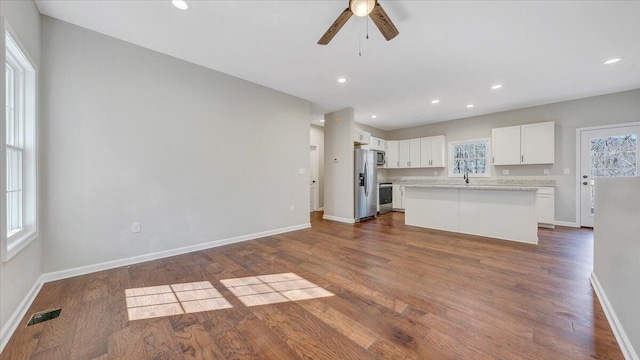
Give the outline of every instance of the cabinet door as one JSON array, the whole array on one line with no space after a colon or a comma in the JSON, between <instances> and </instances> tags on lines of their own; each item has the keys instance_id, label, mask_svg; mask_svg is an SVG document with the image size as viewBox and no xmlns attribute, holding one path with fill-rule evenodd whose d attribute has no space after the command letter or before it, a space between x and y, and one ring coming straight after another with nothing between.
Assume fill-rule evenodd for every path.
<instances>
[{"instance_id":1,"label":"cabinet door","mask_svg":"<svg viewBox=\"0 0 640 360\"><path fill-rule=\"evenodd\" d=\"M431 167L446 167L445 152L445 142L446 144L445 136L441 135L442 136L436 136L431 138Z\"/></svg>"},{"instance_id":2,"label":"cabinet door","mask_svg":"<svg viewBox=\"0 0 640 360\"><path fill-rule=\"evenodd\" d=\"M421 141L418 137L417 139L413 139L409 140L409 167L415 168L419 168L421 165Z\"/></svg>"},{"instance_id":3,"label":"cabinet door","mask_svg":"<svg viewBox=\"0 0 640 360\"><path fill-rule=\"evenodd\" d=\"M400 186L398 185L393 185L392 203L392 207L395 209L400 209L402 205L401 202Z\"/></svg>"},{"instance_id":4,"label":"cabinet door","mask_svg":"<svg viewBox=\"0 0 640 360\"><path fill-rule=\"evenodd\" d=\"M371 137L370 133L365 132L359 129L354 129L353 134L353 142L362 145L366 145L370 144Z\"/></svg>"},{"instance_id":5,"label":"cabinet door","mask_svg":"<svg viewBox=\"0 0 640 360\"><path fill-rule=\"evenodd\" d=\"M554 224L555 213L554 208L554 202L555 198L554 193L554 188L543 187L538 189L536 208L537 206L538 223L549 224Z\"/></svg>"},{"instance_id":6,"label":"cabinet door","mask_svg":"<svg viewBox=\"0 0 640 360\"><path fill-rule=\"evenodd\" d=\"M409 163L410 159L410 153L409 155L410 149L409 150L410 144L410 140L402 140L398 142L399 146L399 168L406 168L410 167Z\"/></svg>"},{"instance_id":7,"label":"cabinet door","mask_svg":"<svg viewBox=\"0 0 640 360\"><path fill-rule=\"evenodd\" d=\"M492 145L493 165L514 165L522 163L520 153L521 149L520 140L520 126L515 126L511 127L497 128L492 129Z\"/></svg>"},{"instance_id":8,"label":"cabinet door","mask_svg":"<svg viewBox=\"0 0 640 360\"><path fill-rule=\"evenodd\" d=\"M420 138L420 149L421 147L420 156L421 161L420 163L422 168L431 167L432 165L432 137Z\"/></svg>"},{"instance_id":9,"label":"cabinet door","mask_svg":"<svg viewBox=\"0 0 640 360\"><path fill-rule=\"evenodd\" d=\"M380 147L380 141L381 139L371 136L370 141L370 149L373 150L380 150L379 145Z\"/></svg>"},{"instance_id":10,"label":"cabinet door","mask_svg":"<svg viewBox=\"0 0 640 360\"><path fill-rule=\"evenodd\" d=\"M385 166L387 168L398 168L399 166L399 142L397 141L387 141L387 150L386 152L387 162Z\"/></svg>"},{"instance_id":11,"label":"cabinet door","mask_svg":"<svg viewBox=\"0 0 640 360\"><path fill-rule=\"evenodd\" d=\"M530 124L521 126L521 154L522 164L554 164L554 122L546 122L544 123Z\"/></svg>"}]
</instances>

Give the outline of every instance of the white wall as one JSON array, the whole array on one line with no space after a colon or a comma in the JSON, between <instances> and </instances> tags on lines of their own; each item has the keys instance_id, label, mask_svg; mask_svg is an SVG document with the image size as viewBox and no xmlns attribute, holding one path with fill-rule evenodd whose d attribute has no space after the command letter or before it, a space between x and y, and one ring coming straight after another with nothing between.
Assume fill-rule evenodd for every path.
<instances>
[{"instance_id":1,"label":"white wall","mask_svg":"<svg viewBox=\"0 0 640 360\"><path fill-rule=\"evenodd\" d=\"M338 218L344 221L354 221L354 148L353 144L354 108L348 108L325 115L324 137L325 141L325 169L324 204L325 209L324 216L328 218ZM335 163L334 159L339 159Z\"/></svg>"},{"instance_id":2,"label":"white wall","mask_svg":"<svg viewBox=\"0 0 640 360\"><path fill-rule=\"evenodd\" d=\"M0 270L0 328L4 328L11 315L15 312L21 302L35 283L42 271L42 239L37 239L6 263L2 263ZM40 68L41 60L40 48L41 44L40 35L40 16L34 2L30 0L22 1L0 1L0 13L7 21L32 59L36 62L36 66ZM4 208L1 215L0 221L6 221ZM4 98L4 76L0 86ZM4 61L1 61L2 73L4 73ZM0 136L4 136L4 130L1 130ZM4 124L4 114L0 123ZM1 50L4 58L5 49ZM6 335L3 331L2 335Z\"/></svg>"},{"instance_id":3,"label":"white wall","mask_svg":"<svg viewBox=\"0 0 640 360\"><path fill-rule=\"evenodd\" d=\"M310 145L316 146L318 159L318 168L317 181L316 185L318 188L319 196L318 207L320 208L324 207L324 127L319 126L315 125L310 125Z\"/></svg>"},{"instance_id":4,"label":"white wall","mask_svg":"<svg viewBox=\"0 0 640 360\"><path fill-rule=\"evenodd\" d=\"M502 177L502 169L509 169L509 177L519 176L536 177L556 180L555 205L555 216L557 221L575 222L576 172L576 129L582 127L633 122L640 121L640 89L630 91L510 111L391 131L387 132L387 139L396 140L436 135L446 135L448 142L452 141L491 137L491 128L549 121L555 121L555 165L526 165L493 167L492 177ZM433 169L395 169L385 171L388 178L407 176L433 176ZM544 169L550 169L550 176L543 175ZM446 171L439 170L439 176L447 176ZM569 168L570 175L564 175L564 168Z\"/></svg>"},{"instance_id":5,"label":"white wall","mask_svg":"<svg viewBox=\"0 0 640 360\"><path fill-rule=\"evenodd\" d=\"M640 242L640 177L631 177L627 178L595 178L595 202L597 206L594 219L594 272L619 322L629 341L629 349L631 353L635 352L637 360L640 349Z\"/></svg>"},{"instance_id":6,"label":"white wall","mask_svg":"<svg viewBox=\"0 0 640 360\"><path fill-rule=\"evenodd\" d=\"M43 111L46 115L43 140L44 207L42 213L46 272L61 270L183 247L211 241L309 223L309 196L308 175L299 175L298 170L309 166L309 130L310 102L47 17L42 17L43 53ZM142 233L131 233L132 222L141 222Z\"/></svg>"}]
</instances>

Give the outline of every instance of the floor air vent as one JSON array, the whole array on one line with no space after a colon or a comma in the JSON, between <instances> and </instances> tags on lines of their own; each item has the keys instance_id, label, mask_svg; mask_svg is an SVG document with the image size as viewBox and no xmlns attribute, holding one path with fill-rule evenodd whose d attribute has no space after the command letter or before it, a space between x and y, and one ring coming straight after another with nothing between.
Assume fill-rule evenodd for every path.
<instances>
[{"instance_id":1,"label":"floor air vent","mask_svg":"<svg viewBox=\"0 0 640 360\"><path fill-rule=\"evenodd\" d=\"M61 312L61 308L57 308L59 309L49 310L44 312L38 313L33 314L27 324L27 326L35 325L36 324L57 318L60 314Z\"/></svg>"}]
</instances>

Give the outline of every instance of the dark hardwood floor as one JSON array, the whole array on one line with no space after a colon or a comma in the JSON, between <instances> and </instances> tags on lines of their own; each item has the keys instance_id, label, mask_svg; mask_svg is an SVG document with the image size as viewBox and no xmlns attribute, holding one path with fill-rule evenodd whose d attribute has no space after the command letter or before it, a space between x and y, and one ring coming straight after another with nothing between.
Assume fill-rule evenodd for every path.
<instances>
[{"instance_id":1,"label":"dark hardwood floor","mask_svg":"<svg viewBox=\"0 0 640 360\"><path fill-rule=\"evenodd\" d=\"M384 214L376 220L353 225L321 220L321 213L312 213L312 229L299 231L101 272L45 284L28 313L59 307L63 309L59 318L29 327L20 326L1 355L1 359L465 359L623 359L622 355L588 279L592 270L593 242L591 230L559 227L553 230L541 228L539 245L530 245L405 226L403 213ZM130 321L128 317L125 289L195 282L209 281L232 307L225 309ZM334 296L248 307L219 280L281 273L293 273L331 292Z\"/></svg>"}]
</instances>

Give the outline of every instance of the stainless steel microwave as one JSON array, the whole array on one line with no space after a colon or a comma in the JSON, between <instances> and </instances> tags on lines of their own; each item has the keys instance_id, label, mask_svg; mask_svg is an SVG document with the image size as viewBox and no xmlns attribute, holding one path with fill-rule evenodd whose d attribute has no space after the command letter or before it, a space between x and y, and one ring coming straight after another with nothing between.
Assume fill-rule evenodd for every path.
<instances>
[{"instance_id":1,"label":"stainless steel microwave","mask_svg":"<svg viewBox=\"0 0 640 360\"><path fill-rule=\"evenodd\" d=\"M375 150L376 152L376 161L378 166L381 166L386 164L386 155L384 151Z\"/></svg>"}]
</instances>

